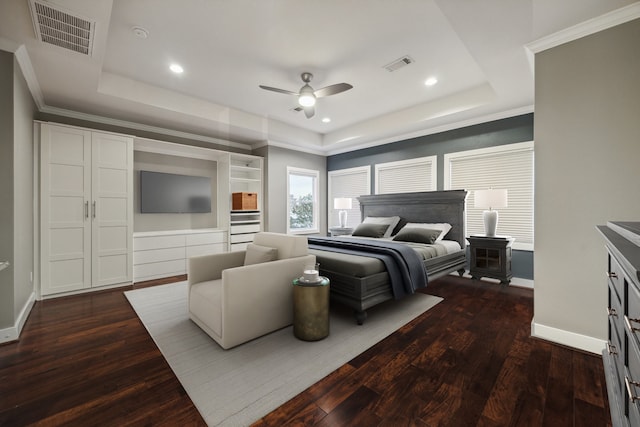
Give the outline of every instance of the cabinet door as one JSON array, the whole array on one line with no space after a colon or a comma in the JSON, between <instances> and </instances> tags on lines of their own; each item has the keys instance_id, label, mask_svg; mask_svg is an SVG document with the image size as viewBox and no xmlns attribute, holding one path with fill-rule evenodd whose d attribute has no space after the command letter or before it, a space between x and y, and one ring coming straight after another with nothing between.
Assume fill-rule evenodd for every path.
<instances>
[{"instance_id":1,"label":"cabinet door","mask_svg":"<svg viewBox=\"0 0 640 427\"><path fill-rule=\"evenodd\" d=\"M91 196L91 133L85 130L51 125L43 125L41 141L41 173L40 177L41 197L41 286L42 295L83 289L91 286L91 222L89 213Z\"/></svg>"},{"instance_id":2,"label":"cabinet door","mask_svg":"<svg viewBox=\"0 0 640 427\"><path fill-rule=\"evenodd\" d=\"M92 132L92 202L91 206L92 226L92 286L100 286L131 281L132 275L133 252L132 248L133 218L133 143L130 137Z\"/></svg>"}]
</instances>

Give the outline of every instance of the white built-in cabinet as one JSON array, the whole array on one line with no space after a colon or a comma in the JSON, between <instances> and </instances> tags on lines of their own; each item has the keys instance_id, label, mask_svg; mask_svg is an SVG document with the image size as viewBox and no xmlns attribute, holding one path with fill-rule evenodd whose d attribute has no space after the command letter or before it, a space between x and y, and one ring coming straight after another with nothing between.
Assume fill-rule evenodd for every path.
<instances>
[{"instance_id":1,"label":"white built-in cabinet","mask_svg":"<svg viewBox=\"0 0 640 427\"><path fill-rule=\"evenodd\" d=\"M226 232L225 246L227 251L243 250L252 239L256 233L263 230L263 208L264 204L263 179L263 157L246 154L229 152L140 138L135 140L134 151L157 153L168 156L183 157L213 161L217 162L217 180L218 186L217 199L211 203L216 208L217 220L217 229ZM258 209L249 211L232 211L232 196L233 192L246 192L257 193Z\"/></svg>"},{"instance_id":2,"label":"white built-in cabinet","mask_svg":"<svg viewBox=\"0 0 640 427\"><path fill-rule=\"evenodd\" d=\"M196 230L180 230L141 232L134 233L134 282L186 274L189 257L227 252L227 230L198 229Z\"/></svg>"},{"instance_id":3,"label":"white built-in cabinet","mask_svg":"<svg viewBox=\"0 0 640 427\"><path fill-rule=\"evenodd\" d=\"M131 282L133 273L132 250L133 216L133 138L129 136L89 130L70 126L40 123L40 272L41 292L43 296L77 291L86 289Z\"/></svg>"},{"instance_id":4,"label":"white built-in cabinet","mask_svg":"<svg viewBox=\"0 0 640 427\"><path fill-rule=\"evenodd\" d=\"M229 160L229 191L231 194L239 192L256 193L258 205L256 210L230 210L230 220L229 239L231 251L245 249L247 244L253 241L253 238L256 233L262 230L263 218L262 212L263 200L263 184L262 182L263 158L255 156L238 154L231 153Z\"/></svg>"}]
</instances>

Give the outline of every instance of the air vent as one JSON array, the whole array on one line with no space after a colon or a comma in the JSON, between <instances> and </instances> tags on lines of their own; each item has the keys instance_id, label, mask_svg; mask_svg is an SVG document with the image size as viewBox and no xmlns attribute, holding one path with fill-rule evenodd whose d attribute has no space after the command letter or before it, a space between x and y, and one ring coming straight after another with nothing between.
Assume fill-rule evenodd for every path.
<instances>
[{"instance_id":1,"label":"air vent","mask_svg":"<svg viewBox=\"0 0 640 427\"><path fill-rule=\"evenodd\" d=\"M35 32L38 40L43 42L86 55L92 56L93 37L95 28L95 22L79 16L71 14L50 3L36 0L31 0L30 5Z\"/></svg>"},{"instance_id":2,"label":"air vent","mask_svg":"<svg viewBox=\"0 0 640 427\"><path fill-rule=\"evenodd\" d=\"M384 66L384 68L388 70L386 71L392 72L404 67L414 62L415 62L414 59L407 55L394 61Z\"/></svg>"}]
</instances>

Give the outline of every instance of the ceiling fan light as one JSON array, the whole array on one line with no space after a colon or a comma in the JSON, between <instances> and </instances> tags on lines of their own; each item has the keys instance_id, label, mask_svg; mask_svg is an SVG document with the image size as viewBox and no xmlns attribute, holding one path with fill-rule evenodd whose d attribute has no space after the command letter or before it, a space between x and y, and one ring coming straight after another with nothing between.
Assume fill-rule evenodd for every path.
<instances>
[{"instance_id":1,"label":"ceiling fan light","mask_svg":"<svg viewBox=\"0 0 640 427\"><path fill-rule=\"evenodd\" d=\"M314 106L316 101L315 95L311 94L306 94L302 93L299 97L298 101L301 106L306 107Z\"/></svg>"}]
</instances>

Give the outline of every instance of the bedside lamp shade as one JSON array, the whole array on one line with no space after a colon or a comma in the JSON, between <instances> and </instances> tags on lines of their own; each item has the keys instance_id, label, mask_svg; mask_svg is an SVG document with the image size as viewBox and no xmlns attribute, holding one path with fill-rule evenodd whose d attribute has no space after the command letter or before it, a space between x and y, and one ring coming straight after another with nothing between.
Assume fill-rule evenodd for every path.
<instances>
[{"instance_id":1,"label":"bedside lamp shade","mask_svg":"<svg viewBox=\"0 0 640 427\"><path fill-rule=\"evenodd\" d=\"M474 207L477 208L488 209L483 212L483 217L486 236L495 236L498 220L498 211L494 208L503 208L508 206L508 193L506 189L489 189L487 190L478 190L474 192Z\"/></svg>"},{"instance_id":2,"label":"bedside lamp shade","mask_svg":"<svg viewBox=\"0 0 640 427\"><path fill-rule=\"evenodd\" d=\"M338 209L340 210L339 214L340 228L346 228L347 218L347 214L346 209L352 209L352 198L334 198L334 209Z\"/></svg>"}]
</instances>

